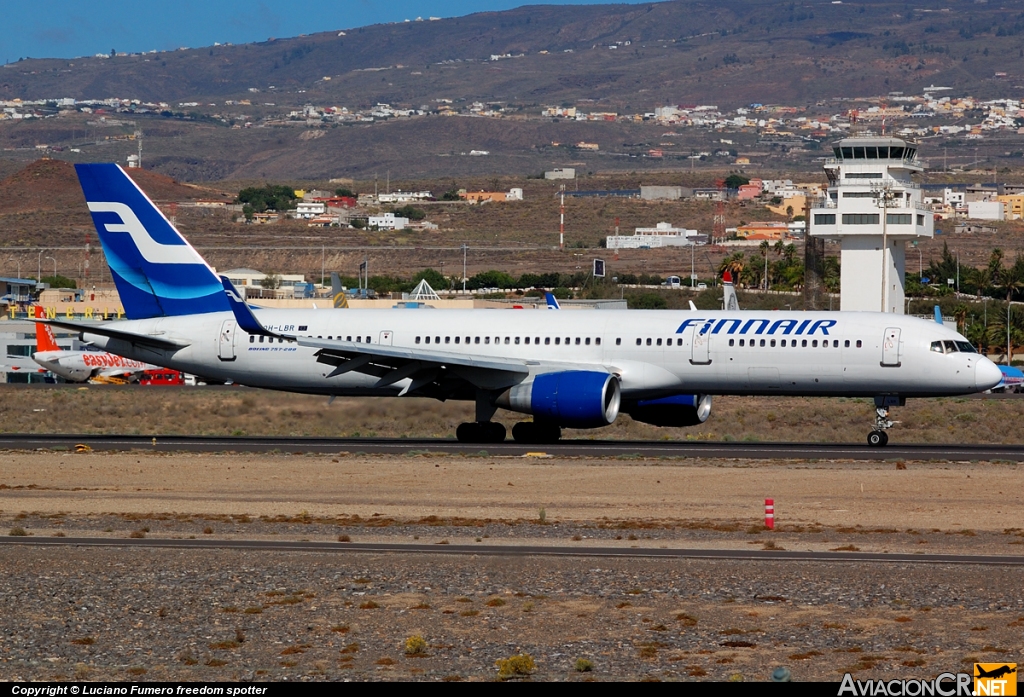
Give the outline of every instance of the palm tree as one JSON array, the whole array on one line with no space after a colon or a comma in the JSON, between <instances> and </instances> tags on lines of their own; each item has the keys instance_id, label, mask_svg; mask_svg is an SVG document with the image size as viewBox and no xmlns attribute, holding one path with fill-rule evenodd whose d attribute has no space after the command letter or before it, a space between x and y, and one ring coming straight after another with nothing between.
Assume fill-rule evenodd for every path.
<instances>
[{"instance_id":1,"label":"palm tree","mask_svg":"<svg viewBox=\"0 0 1024 697\"><path fill-rule=\"evenodd\" d=\"M763 240L759 246L759 251L765 262L764 267L763 289L768 291L768 255L770 250L770 246L768 240Z\"/></svg>"}]
</instances>

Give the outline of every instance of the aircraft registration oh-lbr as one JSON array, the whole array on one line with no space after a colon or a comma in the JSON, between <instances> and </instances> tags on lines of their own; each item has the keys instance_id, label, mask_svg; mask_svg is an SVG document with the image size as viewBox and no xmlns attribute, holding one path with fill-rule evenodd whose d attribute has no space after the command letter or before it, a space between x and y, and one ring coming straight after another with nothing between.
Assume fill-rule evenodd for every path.
<instances>
[{"instance_id":1,"label":"aircraft registration oh-lbr","mask_svg":"<svg viewBox=\"0 0 1024 697\"><path fill-rule=\"evenodd\" d=\"M512 437L522 442L551 442L561 437L561 427L596 428L611 424L622 411L639 421L667 427L697 425L709 417L712 395L784 395L874 397L877 417L868 442L885 445L889 408L910 398L961 395L989 389L1001 380L1000 370L957 333L936 323L906 316L869 312L609 311L508 312L503 310L355 311L268 309L250 306L212 269L116 164L75 165L129 321L86 326L56 320L50 323L74 327L95 345L130 358L255 387L327 395L417 396L475 401L476 421L460 425L457 434L462 441L491 442L505 439L505 427L490 420L500 407L534 417L515 426Z\"/></svg>"}]
</instances>

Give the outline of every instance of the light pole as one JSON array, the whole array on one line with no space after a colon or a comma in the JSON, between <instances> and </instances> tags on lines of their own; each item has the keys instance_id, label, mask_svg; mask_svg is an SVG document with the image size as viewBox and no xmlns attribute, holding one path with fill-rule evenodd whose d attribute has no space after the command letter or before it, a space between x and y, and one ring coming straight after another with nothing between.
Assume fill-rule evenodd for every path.
<instances>
[{"instance_id":1,"label":"light pole","mask_svg":"<svg viewBox=\"0 0 1024 697\"><path fill-rule=\"evenodd\" d=\"M39 283L41 279L41 260L44 250L40 250L38 254L37 263L37 283Z\"/></svg>"},{"instance_id":2,"label":"light pole","mask_svg":"<svg viewBox=\"0 0 1024 697\"><path fill-rule=\"evenodd\" d=\"M462 290L464 294L466 291L466 285L467 277L466 279L467 265L467 254L468 246L464 243L462 246L463 255L463 259Z\"/></svg>"},{"instance_id":3,"label":"light pole","mask_svg":"<svg viewBox=\"0 0 1024 697\"><path fill-rule=\"evenodd\" d=\"M53 261L54 263L54 272L53 276L56 281L57 271L57 260L53 257L47 256L46 258Z\"/></svg>"}]
</instances>

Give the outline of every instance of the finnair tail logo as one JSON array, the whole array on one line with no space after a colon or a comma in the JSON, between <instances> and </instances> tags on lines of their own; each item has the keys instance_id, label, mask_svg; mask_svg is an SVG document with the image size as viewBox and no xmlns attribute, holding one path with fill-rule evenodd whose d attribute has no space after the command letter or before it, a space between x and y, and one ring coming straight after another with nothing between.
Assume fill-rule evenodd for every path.
<instances>
[{"instance_id":1,"label":"finnair tail logo","mask_svg":"<svg viewBox=\"0 0 1024 697\"><path fill-rule=\"evenodd\" d=\"M160 243L153 239L143 224L128 205L117 202L88 202L88 208L93 213L114 213L121 218L122 223L104 223L103 226L108 233L128 233L143 258L148 262L154 264L203 264L202 258L188 245L169 245Z\"/></svg>"},{"instance_id":2,"label":"finnair tail logo","mask_svg":"<svg viewBox=\"0 0 1024 697\"><path fill-rule=\"evenodd\" d=\"M231 300L235 302L244 304L244 302L239 296L233 288L227 289L225 291L227 295Z\"/></svg>"}]
</instances>

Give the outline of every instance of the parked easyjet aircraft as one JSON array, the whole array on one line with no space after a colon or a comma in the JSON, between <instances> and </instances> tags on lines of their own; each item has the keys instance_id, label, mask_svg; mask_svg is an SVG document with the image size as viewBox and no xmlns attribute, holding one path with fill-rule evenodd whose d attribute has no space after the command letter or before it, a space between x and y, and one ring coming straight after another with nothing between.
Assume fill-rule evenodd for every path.
<instances>
[{"instance_id":1,"label":"parked easyjet aircraft","mask_svg":"<svg viewBox=\"0 0 1024 697\"><path fill-rule=\"evenodd\" d=\"M874 397L876 420L868 439L873 446L887 443L888 410L908 398L967 394L991 388L1001 381L1001 371L960 335L936 323L902 315L860 312L644 311L512 312L497 310L452 310L424 313L389 310L331 311L251 308L241 301L116 164L88 164L75 166L129 321L92 325L50 321L82 331L84 339L126 357L255 387L329 395L417 396L475 401L476 421L462 424L456 432L461 441L494 442L505 439L505 427L490 420L499 407L534 417L514 427L512 437L529 443L558 440L562 427L595 428L611 424L621 411L640 421L666 427L691 426L707 420L714 394Z\"/></svg>"},{"instance_id":2,"label":"parked easyjet aircraft","mask_svg":"<svg viewBox=\"0 0 1024 697\"><path fill-rule=\"evenodd\" d=\"M32 360L41 367L72 382L82 382L97 378L131 378L147 370L160 369L157 366L123 357L119 355L102 351L67 350L59 347L50 327L42 322L36 322L36 351L32 356ZM41 307L37 306L35 310L36 319L41 319L43 315Z\"/></svg>"}]
</instances>

